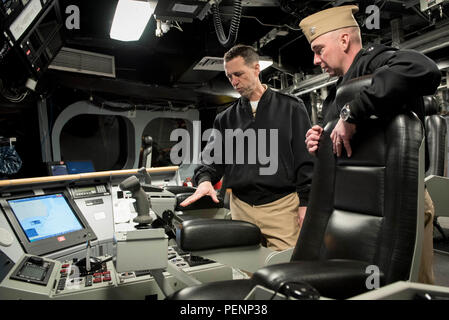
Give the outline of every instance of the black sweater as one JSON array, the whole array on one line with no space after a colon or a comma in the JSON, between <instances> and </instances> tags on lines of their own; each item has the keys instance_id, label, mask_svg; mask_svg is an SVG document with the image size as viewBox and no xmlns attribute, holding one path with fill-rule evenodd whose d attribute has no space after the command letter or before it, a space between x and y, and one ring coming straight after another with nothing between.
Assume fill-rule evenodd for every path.
<instances>
[{"instance_id":1,"label":"black sweater","mask_svg":"<svg viewBox=\"0 0 449 320\"><path fill-rule=\"evenodd\" d=\"M409 108L416 112L419 118L424 122L424 105L417 98L427 95L433 95L441 81L441 73L435 63L423 54L413 50L400 50L382 45L373 45L359 51L346 74L338 80L336 86L331 89L322 109L325 114L325 123L339 117L339 112L343 106L337 106L335 102L336 89L350 80L362 76L372 74L372 85L359 91L349 103L351 107L351 115L356 123L362 122L372 115L382 118L398 114Z\"/></svg>"},{"instance_id":2,"label":"black sweater","mask_svg":"<svg viewBox=\"0 0 449 320\"><path fill-rule=\"evenodd\" d=\"M210 164L203 164L195 170L194 181L197 185L204 181L211 181L214 185L224 174L227 188L232 188L234 194L240 199L251 205L262 205L279 199L292 192L298 192L300 199L300 206L307 206L313 170L313 157L308 153L305 143L305 134L311 126L310 120L303 102L296 97L273 91L269 87L262 96L258 104L256 116L252 116L252 110L248 99L241 97L230 107L216 116L214 123L214 129L221 133L221 139L212 134L202 154L203 160L205 153L209 154L213 148L215 153L219 147L222 151L221 160ZM250 144L246 138L243 146L234 141L232 150L225 142L226 132L237 132L236 129L241 129L243 133L254 132ZM257 155L261 146L265 147L265 152L261 152L267 159L261 164L263 158ZM270 138L270 129L277 129L277 139ZM262 145L262 140L258 136L260 132L265 132L266 143ZM277 168L273 174L261 174L262 170L269 170L270 165L272 170ZM238 163L237 158L243 154L244 163ZM278 157L274 157L276 149Z\"/></svg>"},{"instance_id":3,"label":"black sweater","mask_svg":"<svg viewBox=\"0 0 449 320\"><path fill-rule=\"evenodd\" d=\"M387 119L405 111L411 111L415 112L425 127L425 111L422 96L435 94L441 79L441 73L435 63L428 57L414 50L400 50L382 45L373 45L359 51L346 74L338 79L337 83L330 91L323 105L323 112L325 116L325 123L338 118L342 106L338 106L336 102L336 92L337 88L352 79L367 75L372 75L372 82L370 86L362 88L349 103L353 120L357 125L363 125L363 121L374 115L382 119ZM425 155L425 169L429 168L429 150L426 142Z\"/></svg>"}]
</instances>

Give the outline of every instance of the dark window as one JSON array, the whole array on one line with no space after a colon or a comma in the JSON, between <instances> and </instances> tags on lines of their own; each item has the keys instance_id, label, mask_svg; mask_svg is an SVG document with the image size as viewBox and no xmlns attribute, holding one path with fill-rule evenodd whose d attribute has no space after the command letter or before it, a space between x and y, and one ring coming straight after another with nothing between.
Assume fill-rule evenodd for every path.
<instances>
[{"instance_id":1,"label":"dark window","mask_svg":"<svg viewBox=\"0 0 449 320\"><path fill-rule=\"evenodd\" d=\"M91 160L96 171L117 170L122 169L126 163L127 155L127 133L125 121L122 117L110 115L98 115L83 114L74 117L67 122L63 128L60 137L61 159L65 161L86 160Z\"/></svg>"},{"instance_id":2,"label":"dark window","mask_svg":"<svg viewBox=\"0 0 449 320\"><path fill-rule=\"evenodd\" d=\"M164 118L158 118L149 122L145 128L143 133L143 137L147 136L151 136L152 140L152 156L151 167L159 167L175 165L180 165L176 163L173 163L170 154L171 148L179 142L181 138L176 141L170 141L170 136L174 129L184 129L188 131L190 138L190 156L189 160L191 161L192 157L193 142L192 133L192 125L190 121L182 119Z\"/></svg>"}]
</instances>

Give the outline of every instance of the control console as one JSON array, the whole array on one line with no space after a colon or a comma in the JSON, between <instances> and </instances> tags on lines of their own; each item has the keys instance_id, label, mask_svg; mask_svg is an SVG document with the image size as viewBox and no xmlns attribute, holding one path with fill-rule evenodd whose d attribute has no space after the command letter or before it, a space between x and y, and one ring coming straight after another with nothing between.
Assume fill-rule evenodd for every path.
<instances>
[{"instance_id":1,"label":"control console","mask_svg":"<svg viewBox=\"0 0 449 320\"><path fill-rule=\"evenodd\" d=\"M36 256L29 256L22 260L22 261L10 278L13 279L30 283L46 286L48 282L55 264L40 257Z\"/></svg>"},{"instance_id":2,"label":"control console","mask_svg":"<svg viewBox=\"0 0 449 320\"><path fill-rule=\"evenodd\" d=\"M0 300L32 299L73 300L84 300L89 299L101 300L130 299L134 300L149 299L161 299L165 297L153 275L151 270L138 270L123 272L118 272L113 261L113 257L108 255L96 258L90 258L90 270L85 270L86 260L71 259L59 261L33 255L25 254L11 269L0 283ZM180 251L176 246L169 246L167 252L167 259L179 269L202 282L207 282L232 279L232 269L210 260L192 256L188 253ZM175 290L183 288L184 284L168 272L163 272L164 281Z\"/></svg>"}]
</instances>

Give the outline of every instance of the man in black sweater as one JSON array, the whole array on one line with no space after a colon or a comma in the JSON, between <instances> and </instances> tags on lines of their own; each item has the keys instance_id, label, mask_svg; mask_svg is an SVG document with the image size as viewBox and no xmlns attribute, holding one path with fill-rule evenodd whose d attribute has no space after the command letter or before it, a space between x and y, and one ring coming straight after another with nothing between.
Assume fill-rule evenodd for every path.
<instances>
[{"instance_id":1,"label":"man in black sweater","mask_svg":"<svg viewBox=\"0 0 449 320\"><path fill-rule=\"evenodd\" d=\"M241 96L229 108L217 115L214 122L213 131L205 148L202 153L202 165L195 170L194 182L198 187L195 193L180 205L186 206L204 196L211 196L214 201L218 202L213 185L225 176L226 187L232 189L230 208L233 219L252 222L260 227L266 246L275 250L282 250L295 246L306 210L313 168L313 158L308 152L303 142L306 132L311 126L309 117L302 101L296 97L274 91L260 82L259 75L260 71L259 56L251 46L237 45L229 50L224 57L224 66L226 75L233 87Z\"/></svg>"},{"instance_id":2,"label":"man in black sweater","mask_svg":"<svg viewBox=\"0 0 449 320\"><path fill-rule=\"evenodd\" d=\"M393 115L401 113L407 108L416 113L424 124L425 111L421 96L434 94L441 80L441 74L436 64L424 55L412 50L399 50L381 45L373 45L363 49L359 26L353 16L358 10L357 6L349 5L324 10L304 18L300 23L302 30L309 42L314 53L314 64L319 66L330 75L339 77L335 86L331 88L323 106L325 123L335 119L339 119L331 135L334 151L340 157L344 148L348 157L352 156L351 139L356 131L357 126L362 125L363 121L373 116L383 119L387 119ZM433 204L426 190L425 195L425 230L422 259L419 277L420 282L433 283L434 279L432 267L433 247L433 217L434 213ZM343 106L336 106L336 92L338 88L350 80L365 75L372 75L372 86L362 88L354 98ZM306 144L310 153L314 154L319 146L319 140L323 130L321 126L315 125L306 133Z\"/></svg>"}]
</instances>

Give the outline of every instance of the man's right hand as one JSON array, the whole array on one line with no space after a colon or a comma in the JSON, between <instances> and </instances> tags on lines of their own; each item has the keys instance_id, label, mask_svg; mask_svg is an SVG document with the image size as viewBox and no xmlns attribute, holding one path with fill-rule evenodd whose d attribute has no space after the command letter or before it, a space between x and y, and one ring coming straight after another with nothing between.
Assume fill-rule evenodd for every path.
<instances>
[{"instance_id":1,"label":"man's right hand","mask_svg":"<svg viewBox=\"0 0 449 320\"><path fill-rule=\"evenodd\" d=\"M313 127L308 130L306 134L306 138L305 142L309 153L313 155L315 155L316 151L318 147L319 140L323 131L323 128L317 125L314 125Z\"/></svg>"},{"instance_id":2,"label":"man's right hand","mask_svg":"<svg viewBox=\"0 0 449 320\"><path fill-rule=\"evenodd\" d=\"M193 194L186 199L181 203L180 202L180 206L185 207L196 201L206 195L210 196L214 202L219 203L216 193L210 181L204 181L203 182L199 184L194 194Z\"/></svg>"}]
</instances>

